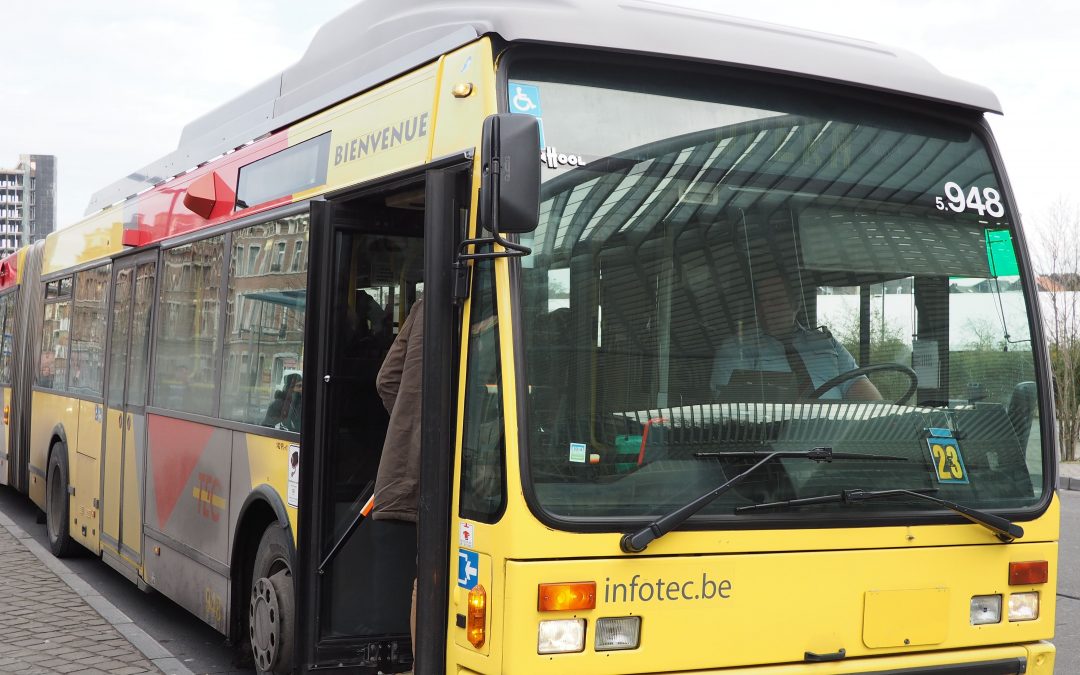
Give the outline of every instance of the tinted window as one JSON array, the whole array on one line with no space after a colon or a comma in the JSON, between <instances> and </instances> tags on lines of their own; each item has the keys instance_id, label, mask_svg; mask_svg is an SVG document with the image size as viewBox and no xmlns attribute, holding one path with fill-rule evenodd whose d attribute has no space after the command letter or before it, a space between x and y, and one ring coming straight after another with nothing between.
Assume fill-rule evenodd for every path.
<instances>
[{"instance_id":1,"label":"tinted window","mask_svg":"<svg viewBox=\"0 0 1080 675\"><path fill-rule=\"evenodd\" d=\"M104 350L106 323L106 303L112 266L107 265L78 273L76 277L71 344L72 369L70 387L73 393L100 396L102 392L104 365Z\"/></svg>"},{"instance_id":2,"label":"tinted window","mask_svg":"<svg viewBox=\"0 0 1080 675\"><path fill-rule=\"evenodd\" d=\"M35 385L65 391L67 384L67 374L69 363L69 351L70 329L72 303L70 299L70 276L63 287L68 293L65 299L53 300L60 297L61 281L52 281L47 284L47 302L44 309L41 350L36 381Z\"/></svg>"},{"instance_id":3,"label":"tinted window","mask_svg":"<svg viewBox=\"0 0 1080 675\"><path fill-rule=\"evenodd\" d=\"M295 269L285 270L280 262L287 255L299 255L308 236L308 214L302 214L251 226L234 233L233 240L236 250L265 251L276 260L270 267L246 264L242 255L235 256L230 268L225 341L225 372L222 384L221 416L232 420L299 431L300 372L303 360L307 273L306 257Z\"/></svg>"},{"instance_id":4,"label":"tinted window","mask_svg":"<svg viewBox=\"0 0 1080 675\"><path fill-rule=\"evenodd\" d=\"M17 293L10 293L0 298L0 325L2 325L2 332L0 332L0 384L8 386L11 382L11 370L13 347L14 321Z\"/></svg>"},{"instance_id":5,"label":"tinted window","mask_svg":"<svg viewBox=\"0 0 1080 675\"><path fill-rule=\"evenodd\" d=\"M186 412L209 415L214 413L215 388L218 377L218 330L220 315L219 291L221 283L224 238L219 236L165 251L162 257L162 275L159 308L160 317L155 359L154 405Z\"/></svg>"}]
</instances>

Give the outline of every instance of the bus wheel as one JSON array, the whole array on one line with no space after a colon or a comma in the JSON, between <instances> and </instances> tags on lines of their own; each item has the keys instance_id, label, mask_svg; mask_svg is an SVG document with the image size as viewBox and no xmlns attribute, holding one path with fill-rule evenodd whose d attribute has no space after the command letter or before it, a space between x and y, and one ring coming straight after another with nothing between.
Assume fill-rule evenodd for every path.
<instances>
[{"instance_id":1,"label":"bus wheel","mask_svg":"<svg viewBox=\"0 0 1080 675\"><path fill-rule=\"evenodd\" d=\"M248 629L254 660L258 672L276 675L286 675L292 672L292 658L294 634L294 593L286 531L275 522L267 527L261 539L252 570L252 580L248 618Z\"/></svg>"},{"instance_id":2,"label":"bus wheel","mask_svg":"<svg viewBox=\"0 0 1080 675\"><path fill-rule=\"evenodd\" d=\"M46 481L46 522L50 549L55 556L61 558L71 555L75 544L70 536L69 522L70 514L70 504L68 492L69 477L66 446L61 442L57 442L51 449Z\"/></svg>"}]
</instances>

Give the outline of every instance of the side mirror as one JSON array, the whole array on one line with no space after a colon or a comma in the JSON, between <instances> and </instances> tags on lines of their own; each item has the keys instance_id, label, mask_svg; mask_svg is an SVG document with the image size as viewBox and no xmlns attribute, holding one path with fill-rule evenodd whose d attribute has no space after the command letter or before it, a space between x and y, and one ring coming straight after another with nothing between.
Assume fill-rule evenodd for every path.
<instances>
[{"instance_id":1,"label":"side mirror","mask_svg":"<svg viewBox=\"0 0 1080 675\"><path fill-rule=\"evenodd\" d=\"M538 227L540 186L540 148L539 119L529 115L501 113L489 116L484 120L482 140L482 175L480 197L480 219L483 227L493 233L526 233L534 231Z\"/></svg>"}]
</instances>

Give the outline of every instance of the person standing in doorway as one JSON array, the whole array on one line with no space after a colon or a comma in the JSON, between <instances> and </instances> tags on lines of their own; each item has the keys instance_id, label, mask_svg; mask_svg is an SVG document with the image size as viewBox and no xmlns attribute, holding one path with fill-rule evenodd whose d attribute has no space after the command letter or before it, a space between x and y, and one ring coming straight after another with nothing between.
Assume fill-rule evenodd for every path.
<instances>
[{"instance_id":1,"label":"person standing in doorway","mask_svg":"<svg viewBox=\"0 0 1080 675\"><path fill-rule=\"evenodd\" d=\"M414 525L417 520L421 441L421 398L424 319L423 297L416 301L381 366L376 381L376 388L390 417L382 453L376 477L372 518L376 521L405 521ZM416 582L414 578L410 616L410 628L412 640L415 645Z\"/></svg>"}]
</instances>

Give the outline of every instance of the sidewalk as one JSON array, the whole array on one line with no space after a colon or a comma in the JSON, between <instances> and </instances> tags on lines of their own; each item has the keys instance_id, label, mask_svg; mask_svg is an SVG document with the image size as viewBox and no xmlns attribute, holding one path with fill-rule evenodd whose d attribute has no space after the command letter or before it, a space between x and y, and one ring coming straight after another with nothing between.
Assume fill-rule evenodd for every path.
<instances>
[{"instance_id":1,"label":"sidewalk","mask_svg":"<svg viewBox=\"0 0 1080 675\"><path fill-rule=\"evenodd\" d=\"M185 675L191 672L116 608L6 516L0 512L0 675L60 674L111 675L169 674Z\"/></svg>"},{"instance_id":2,"label":"sidewalk","mask_svg":"<svg viewBox=\"0 0 1080 675\"><path fill-rule=\"evenodd\" d=\"M1060 462L1058 472L1058 489L1080 491L1080 462Z\"/></svg>"}]
</instances>

